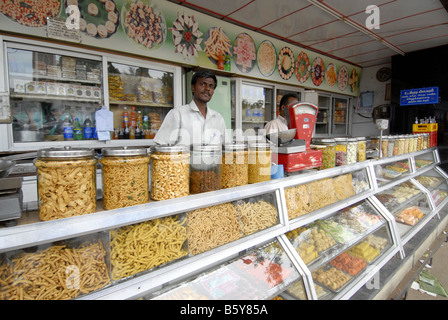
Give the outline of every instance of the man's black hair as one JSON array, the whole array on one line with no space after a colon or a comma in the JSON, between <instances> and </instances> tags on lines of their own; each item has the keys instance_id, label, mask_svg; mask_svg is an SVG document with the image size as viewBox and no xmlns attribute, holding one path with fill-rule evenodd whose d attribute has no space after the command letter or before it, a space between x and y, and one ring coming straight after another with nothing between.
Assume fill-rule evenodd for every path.
<instances>
[{"instance_id":1,"label":"man's black hair","mask_svg":"<svg viewBox=\"0 0 448 320\"><path fill-rule=\"evenodd\" d=\"M199 78L211 78L214 80L215 84L215 89L217 86L217 79L214 73L210 70L206 69L202 69L194 73L194 74L191 80L191 85L194 86Z\"/></svg>"},{"instance_id":2,"label":"man's black hair","mask_svg":"<svg viewBox=\"0 0 448 320\"><path fill-rule=\"evenodd\" d=\"M288 103L289 98L293 97L297 99L298 101L299 99L299 98L297 94L293 93L288 93L284 95L283 96L280 101L280 105L278 106L282 107L287 105Z\"/></svg>"}]
</instances>

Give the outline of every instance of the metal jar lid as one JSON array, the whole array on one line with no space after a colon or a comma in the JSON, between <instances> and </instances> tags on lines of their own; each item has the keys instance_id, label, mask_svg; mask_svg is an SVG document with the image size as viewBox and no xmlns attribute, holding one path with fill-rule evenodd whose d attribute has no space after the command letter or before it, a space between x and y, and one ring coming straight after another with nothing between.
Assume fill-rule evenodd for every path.
<instances>
[{"instance_id":1,"label":"metal jar lid","mask_svg":"<svg viewBox=\"0 0 448 320\"><path fill-rule=\"evenodd\" d=\"M95 157L95 149L77 148L73 148L69 146L66 146L61 148L52 148L42 149L37 152L37 157L40 158L78 158Z\"/></svg>"},{"instance_id":2,"label":"metal jar lid","mask_svg":"<svg viewBox=\"0 0 448 320\"><path fill-rule=\"evenodd\" d=\"M254 149L258 149L269 150L271 146L268 142L254 142L249 144L249 148Z\"/></svg>"},{"instance_id":3,"label":"metal jar lid","mask_svg":"<svg viewBox=\"0 0 448 320\"><path fill-rule=\"evenodd\" d=\"M213 144L207 145L209 144L193 144L191 147L191 151L196 152L201 152L210 153L221 152L222 148L221 145Z\"/></svg>"},{"instance_id":4,"label":"metal jar lid","mask_svg":"<svg viewBox=\"0 0 448 320\"><path fill-rule=\"evenodd\" d=\"M152 152L169 153L188 153L189 151L189 146L185 145L154 145L151 150Z\"/></svg>"},{"instance_id":5,"label":"metal jar lid","mask_svg":"<svg viewBox=\"0 0 448 320\"><path fill-rule=\"evenodd\" d=\"M243 143L228 143L223 146L224 151L243 151L247 149L247 144Z\"/></svg>"},{"instance_id":6,"label":"metal jar lid","mask_svg":"<svg viewBox=\"0 0 448 320\"><path fill-rule=\"evenodd\" d=\"M134 156L144 156L148 155L148 149L144 147L131 147L126 146L122 147L117 147L105 148L101 149L101 154L106 157L109 156L113 157L114 156L122 157L125 156L131 157Z\"/></svg>"}]
</instances>

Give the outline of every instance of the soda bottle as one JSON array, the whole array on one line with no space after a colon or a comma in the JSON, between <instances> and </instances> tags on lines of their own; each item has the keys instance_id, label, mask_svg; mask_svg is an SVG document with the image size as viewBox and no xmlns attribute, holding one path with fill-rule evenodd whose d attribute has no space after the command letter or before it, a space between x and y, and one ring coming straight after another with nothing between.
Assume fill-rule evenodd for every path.
<instances>
[{"instance_id":1,"label":"soda bottle","mask_svg":"<svg viewBox=\"0 0 448 320\"><path fill-rule=\"evenodd\" d=\"M98 136L96 128L96 120L94 120L93 125L93 139L98 139Z\"/></svg>"},{"instance_id":2,"label":"soda bottle","mask_svg":"<svg viewBox=\"0 0 448 320\"><path fill-rule=\"evenodd\" d=\"M88 116L84 122L84 139L89 140L93 139L93 124L91 120L90 120Z\"/></svg>"},{"instance_id":3,"label":"soda bottle","mask_svg":"<svg viewBox=\"0 0 448 320\"><path fill-rule=\"evenodd\" d=\"M77 140L82 140L83 138L83 131L80 123L78 118L75 118L75 122L73 127L73 131L74 139Z\"/></svg>"},{"instance_id":4,"label":"soda bottle","mask_svg":"<svg viewBox=\"0 0 448 320\"><path fill-rule=\"evenodd\" d=\"M137 125L135 129L135 139L140 139L142 138L141 131L141 125L139 121L137 121Z\"/></svg>"},{"instance_id":5,"label":"soda bottle","mask_svg":"<svg viewBox=\"0 0 448 320\"><path fill-rule=\"evenodd\" d=\"M129 139L135 139L135 131L134 127L131 126L129 129Z\"/></svg>"},{"instance_id":6,"label":"soda bottle","mask_svg":"<svg viewBox=\"0 0 448 320\"><path fill-rule=\"evenodd\" d=\"M129 139L130 137L130 131L128 126L127 123L124 129L124 133L123 138L125 139Z\"/></svg>"},{"instance_id":7,"label":"soda bottle","mask_svg":"<svg viewBox=\"0 0 448 320\"><path fill-rule=\"evenodd\" d=\"M123 111L123 127L125 127L129 125L129 114L126 106L124 106Z\"/></svg>"},{"instance_id":8,"label":"soda bottle","mask_svg":"<svg viewBox=\"0 0 448 320\"><path fill-rule=\"evenodd\" d=\"M132 107L132 109L130 113L130 123L129 127L134 129L135 130L137 123L137 112L135 111L135 107Z\"/></svg>"},{"instance_id":9,"label":"soda bottle","mask_svg":"<svg viewBox=\"0 0 448 320\"><path fill-rule=\"evenodd\" d=\"M64 140L73 140L74 136L73 126L71 121L70 120L69 116L66 116L63 123L63 132Z\"/></svg>"},{"instance_id":10,"label":"soda bottle","mask_svg":"<svg viewBox=\"0 0 448 320\"><path fill-rule=\"evenodd\" d=\"M141 110L140 110L138 111L137 112L137 126L139 122L140 126L143 122L143 115Z\"/></svg>"},{"instance_id":11,"label":"soda bottle","mask_svg":"<svg viewBox=\"0 0 448 320\"><path fill-rule=\"evenodd\" d=\"M124 131L123 127L120 127L119 130L118 135L118 139L124 139Z\"/></svg>"}]
</instances>

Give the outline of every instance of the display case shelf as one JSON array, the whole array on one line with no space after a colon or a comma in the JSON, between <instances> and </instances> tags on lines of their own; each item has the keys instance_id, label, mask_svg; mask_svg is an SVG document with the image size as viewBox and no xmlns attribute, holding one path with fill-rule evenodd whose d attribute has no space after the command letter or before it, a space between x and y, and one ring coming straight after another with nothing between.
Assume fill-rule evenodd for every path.
<instances>
[{"instance_id":1,"label":"display case shelf","mask_svg":"<svg viewBox=\"0 0 448 320\"><path fill-rule=\"evenodd\" d=\"M415 157L434 157L437 152L435 148L389 159L388 161L371 160L341 167L306 173L260 183L156 202L152 202L137 206L97 212L92 214L57 220L0 229L0 255L11 256L14 252L27 250L32 247L44 248L61 241L79 239L96 234L105 234L103 244L106 252L111 251L114 232L119 229L185 214L187 220L190 213L203 209L209 211L215 206L232 205L247 205L266 201L273 209L273 222L253 232L246 232L237 239L211 246L204 251L192 253L189 246L188 254L177 259L117 280L112 278L111 283L86 295L75 297L79 299L134 299L143 297L154 298L181 287L185 288L193 281L207 279L208 283L219 274L223 274L234 263L239 264L255 251L265 250L272 242L278 248L284 262L292 272L281 285L266 288L254 294L254 298L270 299L284 292L286 296L296 298L303 292L308 299L348 299L371 278L394 256L404 257L403 245L418 232L429 220L436 216L438 209L448 201L444 198L437 207L433 204L432 189L428 189L416 180L422 175L432 175L446 180L446 174L438 168L436 161L420 170L411 169L409 175L378 188L374 167L388 162L393 163L407 159L413 165ZM379 222L372 225L332 249L328 248L327 254L314 262L305 261L291 241L290 232L315 227L327 228L326 234L334 236L329 228L334 227L333 222L344 224L343 215L352 210L359 211L359 205L379 218ZM377 257L343 287L332 290L313 278L313 273L322 268L330 268L333 260L342 254L351 252L372 236L387 238L387 244ZM411 202L419 201L420 196L428 206L425 218L404 234L400 230L399 223L395 221L394 211L389 211L375 195L404 183L410 183L422 192L415 198L410 198ZM316 190L327 190L331 183L320 189L322 181L329 182L338 180L338 196L311 208L308 212L297 216L291 215L293 208L290 201L301 192L299 187L308 185L310 199L322 199ZM238 274L238 278L243 282L248 279L245 274ZM111 253L107 259L116 259L116 255ZM363 222L360 215L354 223ZM106 260L107 264L114 266L113 262ZM321 287L328 292L322 295ZM217 298L216 293L207 298ZM243 211L237 215L241 219Z\"/></svg>"}]
</instances>

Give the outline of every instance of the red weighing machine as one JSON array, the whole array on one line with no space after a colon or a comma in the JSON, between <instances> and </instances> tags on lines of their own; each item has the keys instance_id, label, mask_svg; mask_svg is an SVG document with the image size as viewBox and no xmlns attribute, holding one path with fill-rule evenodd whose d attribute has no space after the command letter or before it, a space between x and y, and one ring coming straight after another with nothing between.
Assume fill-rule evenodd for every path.
<instances>
[{"instance_id":1,"label":"red weighing machine","mask_svg":"<svg viewBox=\"0 0 448 320\"><path fill-rule=\"evenodd\" d=\"M322 152L319 150L311 150L310 145L318 111L318 107L310 103L304 102L300 102L289 105L285 113L287 122L290 129L296 129L296 133L293 140L283 144L279 144L273 147L273 159L277 158L277 163L283 165L285 172L290 173L301 171L306 169L317 168L322 165Z\"/></svg>"}]
</instances>

